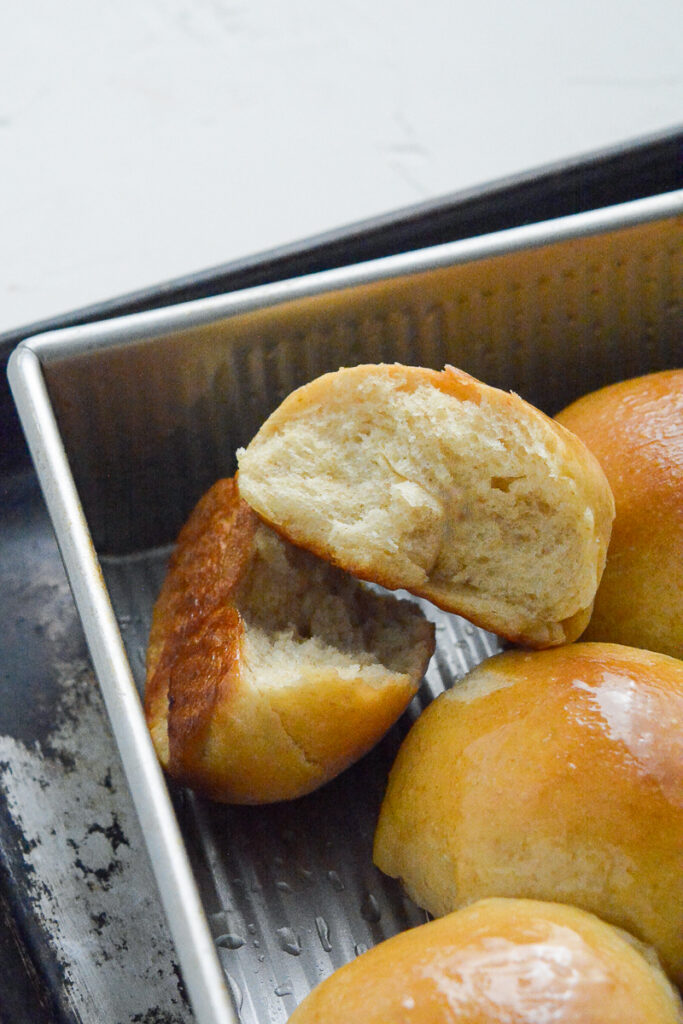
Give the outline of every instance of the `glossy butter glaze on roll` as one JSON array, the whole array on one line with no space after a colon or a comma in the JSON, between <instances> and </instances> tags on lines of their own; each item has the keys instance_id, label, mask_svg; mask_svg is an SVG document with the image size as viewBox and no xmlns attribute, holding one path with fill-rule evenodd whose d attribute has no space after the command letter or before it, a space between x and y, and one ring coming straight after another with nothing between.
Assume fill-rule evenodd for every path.
<instances>
[{"instance_id":1,"label":"glossy butter glaze on roll","mask_svg":"<svg viewBox=\"0 0 683 1024\"><path fill-rule=\"evenodd\" d=\"M558 415L557 420L577 434L594 453L607 476L615 498L616 515L605 568L585 639L614 642L650 649L683 659L683 368L652 374L614 384L581 398Z\"/></svg>"},{"instance_id":2,"label":"glossy butter glaze on roll","mask_svg":"<svg viewBox=\"0 0 683 1024\"><path fill-rule=\"evenodd\" d=\"M683 663L666 656L610 644L583 643L543 652L507 652L486 661L424 711L404 741L390 775L375 837L374 860L385 873L401 879L411 898L436 916L487 896L507 896L561 901L586 908L656 948L665 967L679 983L683 982Z\"/></svg>"},{"instance_id":3,"label":"glossy butter glaze on roll","mask_svg":"<svg viewBox=\"0 0 683 1024\"><path fill-rule=\"evenodd\" d=\"M290 1024L681 1024L683 1017L681 1002L650 951L592 915L568 906L522 900L490 899L386 940L338 971L316 988L290 1017Z\"/></svg>"},{"instance_id":4,"label":"glossy butter glaze on roll","mask_svg":"<svg viewBox=\"0 0 683 1024\"><path fill-rule=\"evenodd\" d=\"M500 635L530 647L548 647L575 640L586 626L604 563L613 515L613 500L607 481L594 457L580 440L516 395L489 386L450 366L441 371L418 367L379 364L347 368L322 376L292 393L268 419L246 450L238 453L240 493L259 515L284 537L357 576L389 588L407 590Z\"/></svg>"}]
</instances>

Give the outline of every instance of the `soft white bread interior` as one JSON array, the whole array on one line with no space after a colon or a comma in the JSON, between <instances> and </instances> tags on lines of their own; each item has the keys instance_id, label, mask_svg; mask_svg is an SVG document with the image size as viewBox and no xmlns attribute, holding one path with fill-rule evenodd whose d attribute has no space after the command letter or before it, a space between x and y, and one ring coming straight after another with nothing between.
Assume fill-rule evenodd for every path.
<instances>
[{"instance_id":1,"label":"soft white bread interior","mask_svg":"<svg viewBox=\"0 0 683 1024\"><path fill-rule=\"evenodd\" d=\"M154 612L148 652L145 712L158 756L169 775L219 801L256 804L301 796L333 777L372 747L400 715L416 691L434 648L434 629L414 603L371 592L365 585L277 537L240 498L234 480L221 480L202 499L182 531Z\"/></svg>"},{"instance_id":2,"label":"soft white bread interior","mask_svg":"<svg viewBox=\"0 0 683 1024\"><path fill-rule=\"evenodd\" d=\"M443 371L397 365L365 365L325 375L292 393L266 422L246 450L239 453L239 491L260 516L286 538L358 576L392 589L404 588L505 637L533 647L551 646L575 639L587 623L604 563L613 515L613 499L602 470L583 443L519 397L485 385L449 366Z\"/></svg>"},{"instance_id":3,"label":"soft white bread interior","mask_svg":"<svg viewBox=\"0 0 683 1024\"><path fill-rule=\"evenodd\" d=\"M486 661L427 708L406 737L391 772L375 835L374 858L379 869L401 879L411 898L436 916L487 896L503 896L555 900L577 905L628 931L655 948L674 981L683 983L683 662L663 655L609 644L581 643L539 652L507 652Z\"/></svg>"},{"instance_id":4,"label":"soft white bread interior","mask_svg":"<svg viewBox=\"0 0 683 1024\"><path fill-rule=\"evenodd\" d=\"M650 649L683 659L683 368L647 375L611 385L580 399L557 416L558 421L577 434L594 453L607 476L615 498L616 515L604 572L585 639L608 641Z\"/></svg>"},{"instance_id":5,"label":"soft white bread interior","mask_svg":"<svg viewBox=\"0 0 683 1024\"><path fill-rule=\"evenodd\" d=\"M651 953L628 936L589 914L569 906L531 901L491 898L387 940L338 970L314 990L288 1019L293 1024L562 1024L682 1024L683 1005Z\"/></svg>"}]
</instances>

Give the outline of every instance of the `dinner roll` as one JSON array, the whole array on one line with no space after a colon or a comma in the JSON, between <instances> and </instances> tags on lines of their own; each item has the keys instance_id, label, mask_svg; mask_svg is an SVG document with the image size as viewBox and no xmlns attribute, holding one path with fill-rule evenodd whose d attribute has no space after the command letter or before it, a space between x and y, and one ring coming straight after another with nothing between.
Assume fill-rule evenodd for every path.
<instances>
[{"instance_id":1,"label":"dinner roll","mask_svg":"<svg viewBox=\"0 0 683 1024\"><path fill-rule=\"evenodd\" d=\"M682 1024L683 1005L650 951L596 917L572 907L526 900L489 899L384 941L322 982L288 1019L293 1024L567 1024Z\"/></svg>"},{"instance_id":2,"label":"dinner roll","mask_svg":"<svg viewBox=\"0 0 683 1024\"><path fill-rule=\"evenodd\" d=\"M553 646L576 638L586 625L604 563L613 512L612 493L596 461L581 442L517 396L487 386L451 366L442 371L396 365L364 365L327 374L292 393L270 417L247 448L239 454L239 491L255 510L283 536L356 575L393 589L404 588L497 633L529 646Z\"/></svg>"},{"instance_id":3,"label":"dinner roll","mask_svg":"<svg viewBox=\"0 0 683 1024\"><path fill-rule=\"evenodd\" d=\"M374 854L376 865L389 875L401 878L410 897L436 916L488 896L533 898L575 904L626 930L656 948L665 967L678 982L683 982L683 663L663 655L609 644L582 643L542 652L507 652L486 661L427 708L405 738L390 776L376 832Z\"/></svg>"},{"instance_id":4,"label":"dinner roll","mask_svg":"<svg viewBox=\"0 0 683 1024\"><path fill-rule=\"evenodd\" d=\"M373 593L353 578L279 539L240 498L234 480L221 480L205 495L182 530L154 613L147 660L146 715L159 760L172 777L218 801L256 803L288 799L307 793L336 775L374 745L405 708L415 692L434 648L433 627L413 603Z\"/></svg>"},{"instance_id":5,"label":"dinner roll","mask_svg":"<svg viewBox=\"0 0 683 1024\"><path fill-rule=\"evenodd\" d=\"M559 415L557 420L577 434L596 455L613 489L616 507L616 515L605 572L597 594L593 615L585 637L637 646L683 658L683 369L652 374L609 386L578 400Z\"/></svg>"}]
</instances>

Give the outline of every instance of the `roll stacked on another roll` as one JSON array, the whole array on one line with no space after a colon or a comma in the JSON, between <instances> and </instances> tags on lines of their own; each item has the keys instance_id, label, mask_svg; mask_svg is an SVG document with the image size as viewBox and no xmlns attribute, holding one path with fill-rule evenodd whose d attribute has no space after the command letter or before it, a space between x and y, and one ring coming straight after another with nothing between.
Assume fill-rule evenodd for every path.
<instances>
[{"instance_id":1,"label":"roll stacked on another roll","mask_svg":"<svg viewBox=\"0 0 683 1024\"><path fill-rule=\"evenodd\" d=\"M610 488L595 458L580 440L517 396L486 385L450 366L440 372L420 367L381 364L344 368L319 378L290 394L260 429L245 451L238 452L240 493L259 515L283 536L357 576L393 589L403 588L504 637L532 647L548 647L578 638L588 621L606 555L614 509Z\"/></svg>"}]
</instances>

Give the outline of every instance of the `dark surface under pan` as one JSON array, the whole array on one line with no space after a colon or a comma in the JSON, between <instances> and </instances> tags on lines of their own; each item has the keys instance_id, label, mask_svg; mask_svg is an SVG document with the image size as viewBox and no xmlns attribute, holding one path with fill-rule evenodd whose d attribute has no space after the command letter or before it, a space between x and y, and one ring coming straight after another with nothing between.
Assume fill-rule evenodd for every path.
<instances>
[{"instance_id":1,"label":"dark surface under pan","mask_svg":"<svg viewBox=\"0 0 683 1024\"><path fill-rule=\"evenodd\" d=\"M192 1020L139 829L50 524L2 372L0 383L0 884L0 1022L94 1021L178 1024ZM683 134L678 132L429 204L13 332L0 337L0 360L4 366L12 348L21 340L42 331L174 303L451 240L681 188L683 184ZM259 828L278 829L290 857L298 841L283 825L277 808L258 818L249 809L237 813L254 847L249 856L258 864ZM359 931L371 938L382 894L368 891L366 903L357 909ZM343 790L354 785L353 771L319 798L331 813L344 813ZM112 596L127 585L125 561L104 566ZM227 950L236 940L229 921L221 919L219 892L213 928ZM134 671L139 673L141 641L134 621L125 635ZM303 849L298 878L282 878L282 896L309 882ZM189 821L204 812L191 799L178 794L179 815ZM401 728L371 756L390 763ZM338 861L322 848L318 860L331 856L327 883L343 884ZM321 918L315 938L323 951L330 942ZM150 587L156 582L161 564L149 565ZM406 924L416 922L415 909L406 905ZM221 809L211 826L219 831L225 814ZM297 935L281 937L296 944Z\"/></svg>"}]
</instances>

